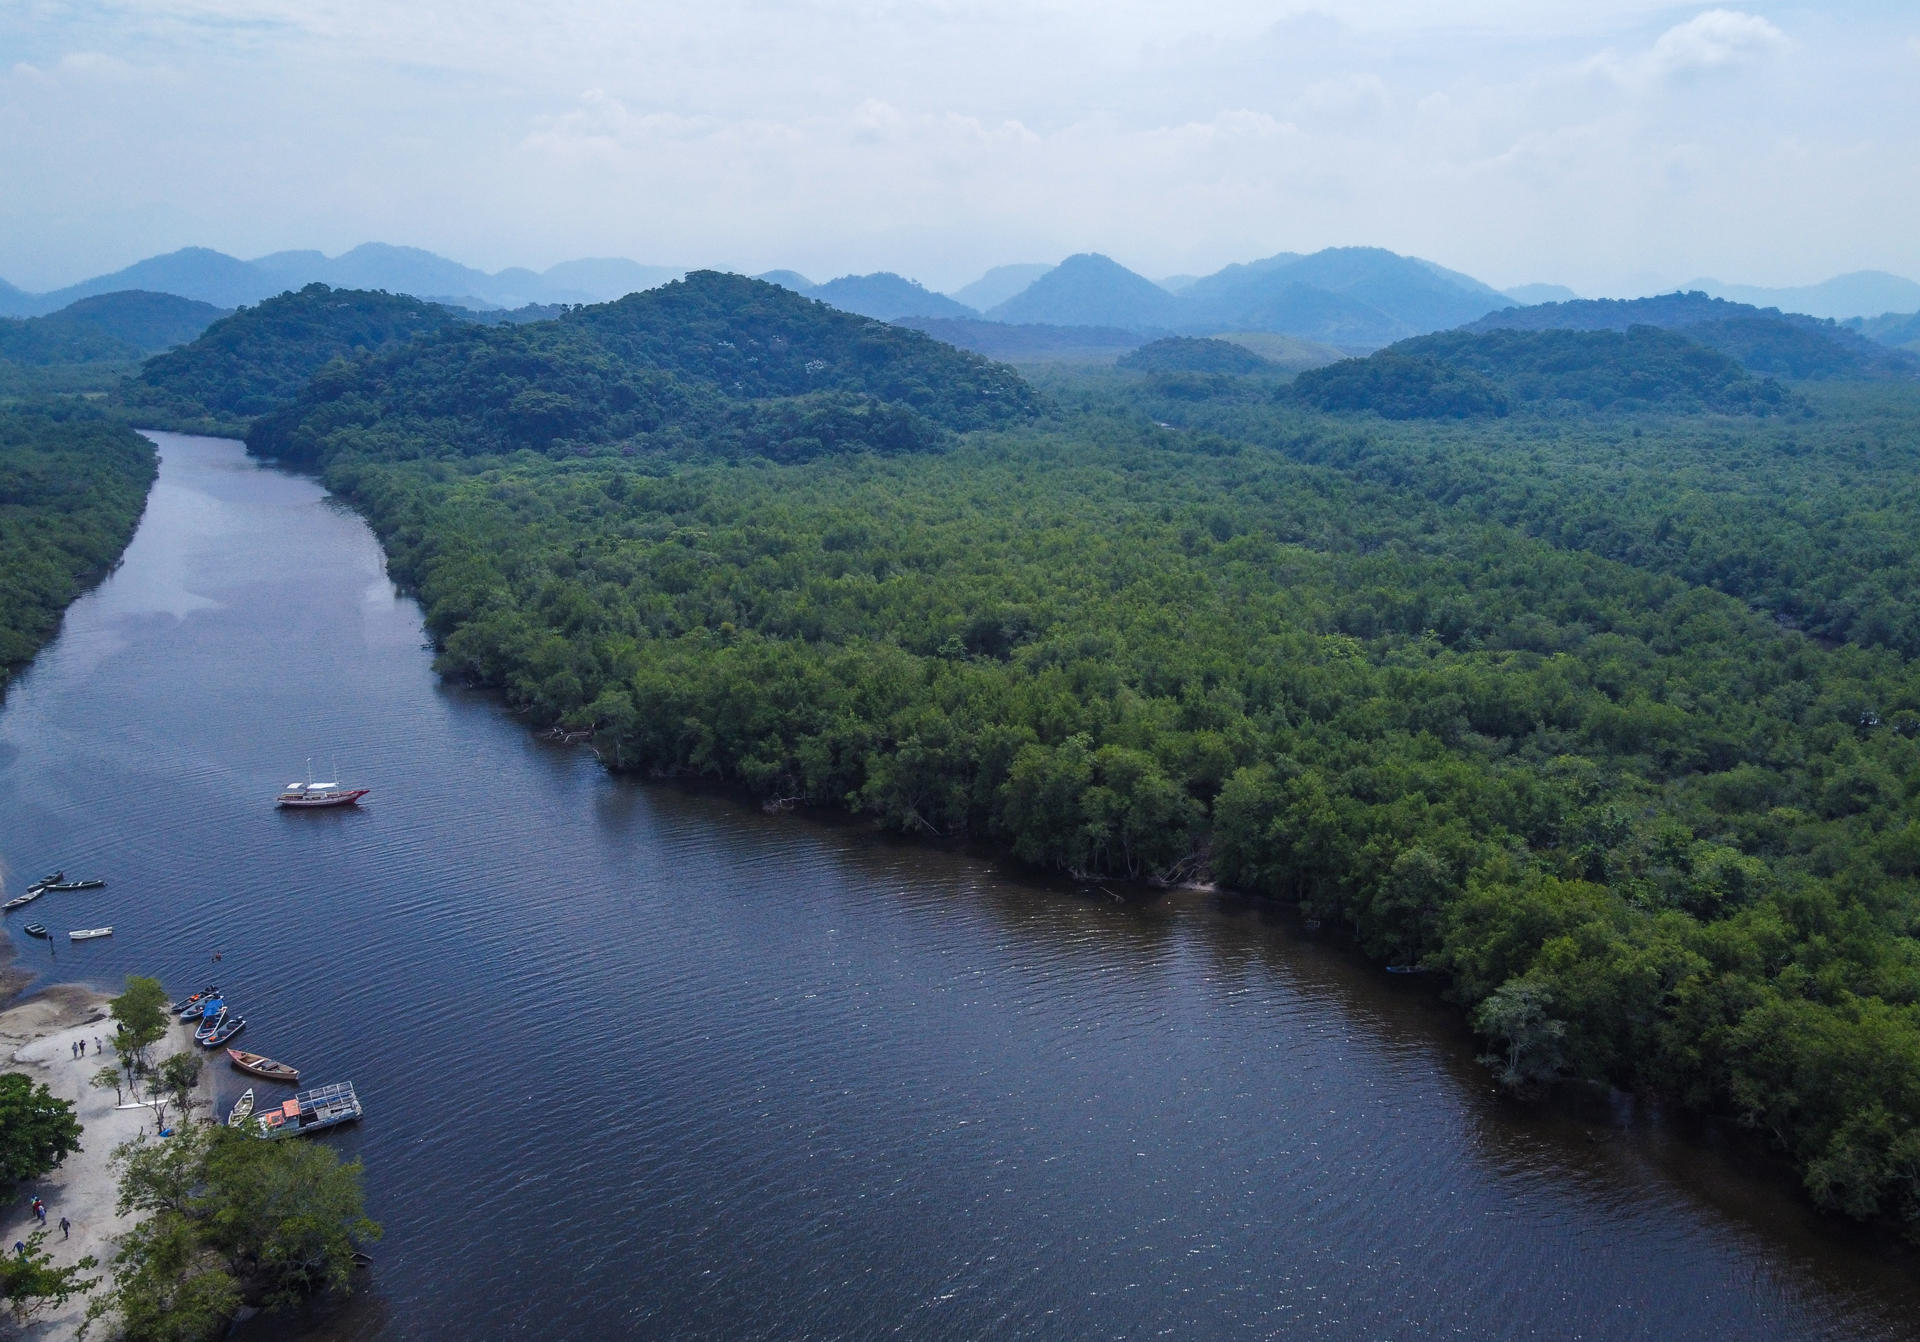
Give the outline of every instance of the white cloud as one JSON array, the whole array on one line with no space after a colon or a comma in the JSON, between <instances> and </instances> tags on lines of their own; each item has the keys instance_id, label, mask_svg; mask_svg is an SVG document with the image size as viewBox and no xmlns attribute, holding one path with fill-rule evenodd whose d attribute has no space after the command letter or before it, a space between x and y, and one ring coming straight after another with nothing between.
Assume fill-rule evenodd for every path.
<instances>
[{"instance_id":1,"label":"white cloud","mask_svg":"<svg viewBox=\"0 0 1920 1342\"><path fill-rule=\"evenodd\" d=\"M1654 75L1668 77L1748 65L1786 49L1787 37L1767 19L1722 8L1706 12L1661 34L1648 55L1646 65Z\"/></svg>"}]
</instances>

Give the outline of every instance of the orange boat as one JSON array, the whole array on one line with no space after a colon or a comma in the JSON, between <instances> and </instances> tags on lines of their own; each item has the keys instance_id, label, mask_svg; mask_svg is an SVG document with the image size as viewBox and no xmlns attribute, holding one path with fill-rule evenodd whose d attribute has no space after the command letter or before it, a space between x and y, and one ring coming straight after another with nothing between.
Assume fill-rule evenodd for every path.
<instances>
[{"instance_id":1,"label":"orange boat","mask_svg":"<svg viewBox=\"0 0 1920 1342\"><path fill-rule=\"evenodd\" d=\"M297 1068L254 1053L230 1048L228 1052L231 1064L236 1069L264 1079L295 1085L301 1076Z\"/></svg>"}]
</instances>

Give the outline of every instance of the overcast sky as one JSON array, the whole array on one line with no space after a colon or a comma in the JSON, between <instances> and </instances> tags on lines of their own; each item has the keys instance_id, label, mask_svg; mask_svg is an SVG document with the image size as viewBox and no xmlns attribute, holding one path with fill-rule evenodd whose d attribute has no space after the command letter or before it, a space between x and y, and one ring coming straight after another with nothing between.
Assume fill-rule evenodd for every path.
<instances>
[{"instance_id":1,"label":"overcast sky","mask_svg":"<svg viewBox=\"0 0 1920 1342\"><path fill-rule=\"evenodd\" d=\"M678 5L611 0L0 0L0 279L46 289L190 243L248 256L294 247L337 252L367 239L422 246L488 269L598 255L755 271L786 265L815 277L890 268L951 289L992 265L1098 249L1155 278L1286 251L1365 242L1419 254L1501 285L1554 280L1593 294L1641 292L1696 277L1792 284L1864 267L1920 275L1920 5L1909 1L1708 7L1611 0L1367 0L1319 5L1226 0L712 0Z\"/></svg>"}]
</instances>

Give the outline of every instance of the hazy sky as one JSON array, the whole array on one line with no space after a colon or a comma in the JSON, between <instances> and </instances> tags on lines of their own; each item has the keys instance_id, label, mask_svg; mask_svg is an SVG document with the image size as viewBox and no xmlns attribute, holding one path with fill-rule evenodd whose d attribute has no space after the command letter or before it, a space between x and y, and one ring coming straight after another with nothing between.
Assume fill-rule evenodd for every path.
<instances>
[{"instance_id":1,"label":"hazy sky","mask_svg":"<svg viewBox=\"0 0 1920 1342\"><path fill-rule=\"evenodd\" d=\"M1920 3L1682 6L1626 0L1371 0L1318 5L1227 0L721 0L675 5L616 0L0 0L0 277L39 290L191 243L249 256L296 246L336 252L368 239L422 246L489 269L595 255L752 270L788 265L814 276L892 268L950 289L992 265L1098 249L1154 277L1290 250L1366 242L1426 256L1500 285L1550 279L1593 293L1638 292L1698 276L1763 283L1805 282L1859 267L1920 275Z\"/></svg>"}]
</instances>

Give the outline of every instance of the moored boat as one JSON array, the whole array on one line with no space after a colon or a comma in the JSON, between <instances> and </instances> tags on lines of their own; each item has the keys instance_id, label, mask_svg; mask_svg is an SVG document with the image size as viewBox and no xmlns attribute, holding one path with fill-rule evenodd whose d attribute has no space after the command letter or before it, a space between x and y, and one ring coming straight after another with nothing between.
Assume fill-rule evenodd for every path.
<instances>
[{"instance_id":1,"label":"moored boat","mask_svg":"<svg viewBox=\"0 0 1920 1342\"><path fill-rule=\"evenodd\" d=\"M214 988L203 994L198 994L184 1002L176 1014L183 1023L190 1023L201 1019L206 1013L208 1005L219 1000L219 990Z\"/></svg>"},{"instance_id":2,"label":"moored boat","mask_svg":"<svg viewBox=\"0 0 1920 1342\"><path fill-rule=\"evenodd\" d=\"M35 923L26 925L23 930L27 935L44 939L49 937L48 929L43 925Z\"/></svg>"},{"instance_id":3,"label":"moored boat","mask_svg":"<svg viewBox=\"0 0 1920 1342\"><path fill-rule=\"evenodd\" d=\"M69 931L69 936L72 941L78 941L109 937L113 935L114 929L109 926Z\"/></svg>"},{"instance_id":4,"label":"moored boat","mask_svg":"<svg viewBox=\"0 0 1920 1342\"><path fill-rule=\"evenodd\" d=\"M24 893L0 905L0 912L10 911L27 905L39 898L45 892L43 887L36 886L30 888Z\"/></svg>"},{"instance_id":5,"label":"moored boat","mask_svg":"<svg viewBox=\"0 0 1920 1342\"><path fill-rule=\"evenodd\" d=\"M255 1092L249 1087L231 1109L227 1122L229 1127L238 1127L252 1114L255 1102Z\"/></svg>"},{"instance_id":6,"label":"moored boat","mask_svg":"<svg viewBox=\"0 0 1920 1342\"><path fill-rule=\"evenodd\" d=\"M254 1120L258 1134L264 1138L303 1135L359 1119L364 1112L351 1082L341 1082L299 1093L276 1108L259 1113Z\"/></svg>"},{"instance_id":7,"label":"moored boat","mask_svg":"<svg viewBox=\"0 0 1920 1342\"><path fill-rule=\"evenodd\" d=\"M228 1014L223 1021L217 1022L214 1028L206 1038L199 1041L207 1048L219 1048L245 1028L246 1022L244 1017Z\"/></svg>"},{"instance_id":8,"label":"moored boat","mask_svg":"<svg viewBox=\"0 0 1920 1342\"><path fill-rule=\"evenodd\" d=\"M197 1016L204 1007L206 1001L219 995L219 989L211 984L208 988L169 1005L168 1011L184 1020L190 1012Z\"/></svg>"},{"instance_id":9,"label":"moored boat","mask_svg":"<svg viewBox=\"0 0 1920 1342\"><path fill-rule=\"evenodd\" d=\"M73 891L105 888L106 880L97 878L89 878L80 880L47 882L40 888L45 891Z\"/></svg>"},{"instance_id":10,"label":"moored boat","mask_svg":"<svg viewBox=\"0 0 1920 1342\"><path fill-rule=\"evenodd\" d=\"M338 781L322 782L312 781L310 760L307 781L289 782L275 800L281 808L304 809L352 805L368 793L368 789L343 788Z\"/></svg>"},{"instance_id":11,"label":"moored boat","mask_svg":"<svg viewBox=\"0 0 1920 1342\"><path fill-rule=\"evenodd\" d=\"M64 869L54 872L37 880L30 889L42 889L66 880Z\"/></svg>"},{"instance_id":12,"label":"moored boat","mask_svg":"<svg viewBox=\"0 0 1920 1342\"><path fill-rule=\"evenodd\" d=\"M228 1009L222 999L214 999L209 1002L200 1024L195 1028L194 1037L196 1042L205 1045L226 1018Z\"/></svg>"},{"instance_id":13,"label":"moored boat","mask_svg":"<svg viewBox=\"0 0 1920 1342\"><path fill-rule=\"evenodd\" d=\"M235 1049L227 1049L231 1065L240 1071L269 1080L296 1085L301 1075L298 1069L258 1054Z\"/></svg>"}]
</instances>

